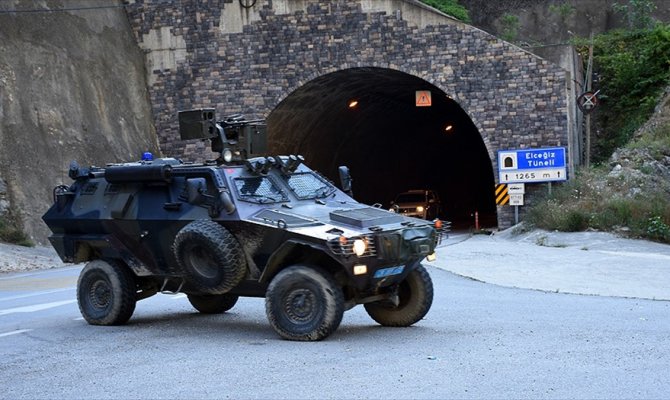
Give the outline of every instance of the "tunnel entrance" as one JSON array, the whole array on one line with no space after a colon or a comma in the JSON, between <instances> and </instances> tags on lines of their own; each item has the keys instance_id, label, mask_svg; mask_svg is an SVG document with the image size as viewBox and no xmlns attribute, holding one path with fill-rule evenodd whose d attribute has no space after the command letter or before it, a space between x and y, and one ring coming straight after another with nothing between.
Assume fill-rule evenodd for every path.
<instances>
[{"instance_id":1,"label":"tunnel entrance","mask_svg":"<svg viewBox=\"0 0 670 400\"><path fill-rule=\"evenodd\" d=\"M478 212L480 227L497 227L493 169L486 147L476 127L464 110L439 88L420 78L395 70L380 68L352 68L327 74L310 81L287 96L267 117L270 154L302 154L309 165L335 182L339 182L337 166L348 165L352 173L354 198L366 204L381 203L386 209L398 193L413 189L430 189L437 192L441 201L441 218L451 221L455 229L474 228L474 213ZM430 91L431 106L417 107L416 91Z\"/></svg>"}]
</instances>

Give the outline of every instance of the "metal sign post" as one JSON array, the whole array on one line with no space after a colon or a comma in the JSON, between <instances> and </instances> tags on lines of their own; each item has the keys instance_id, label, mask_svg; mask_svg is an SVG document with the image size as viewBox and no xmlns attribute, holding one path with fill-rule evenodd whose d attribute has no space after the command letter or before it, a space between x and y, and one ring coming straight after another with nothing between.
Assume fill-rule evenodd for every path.
<instances>
[{"instance_id":1,"label":"metal sign post","mask_svg":"<svg viewBox=\"0 0 670 400\"><path fill-rule=\"evenodd\" d=\"M519 211L518 213L519 206L514 206L515 214L515 225L519 223Z\"/></svg>"}]
</instances>

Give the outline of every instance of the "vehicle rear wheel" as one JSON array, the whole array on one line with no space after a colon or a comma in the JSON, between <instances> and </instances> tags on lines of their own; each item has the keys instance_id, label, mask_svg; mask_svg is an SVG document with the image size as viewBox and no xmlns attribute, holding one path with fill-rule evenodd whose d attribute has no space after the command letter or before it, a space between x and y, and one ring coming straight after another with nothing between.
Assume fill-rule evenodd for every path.
<instances>
[{"instance_id":1,"label":"vehicle rear wheel","mask_svg":"<svg viewBox=\"0 0 670 400\"><path fill-rule=\"evenodd\" d=\"M195 295L189 294L187 297L192 306L201 313L208 314L218 314L223 313L231 309L235 305L238 300L239 296L230 294L212 295Z\"/></svg>"},{"instance_id":2,"label":"vehicle rear wheel","mask_svg":"<svg viewBox=\"0 0 670 400\"><path fill-rule=\"evenodd\" d=\"M198 220L190 223L180 230L175 239L173 247L175 258L184 271L186 281L198 292L213 294L222 294L233 288L244 278L246 271L246 262L241 247L236 239L227 229L212 220Z\"/></svg>"},{"instance_id":3,"label":"vehicle rear wheel","mask_svg":"<svg viewBox=\"0 0 670 400\"><path fill-rule=\"evenodd\" d=\"M299 265L286 268L276 275L271 282L266 293L266 314L271 325L280 336L288 340L305 341L316 341L321 340L333 333L338 327L342 319L344 308L344 300L342 291L331 275L318 268Z\"/></svg>"},{"instance_id":4,"label":"vehicle rear wheel","mask_svg":"<svg viewBox=\"0 0 670 400\"><path fill-rule=\"evenodd\" d=\"M428 273L420 263L415 269L411 271L403 281L399 285L397 292L399 304L396 306L387 301L368 303L364 305L365 309L372 319L384 326L401 327L405 327L410 326L422 319L427 313L432 305L433 297L433 288L432 281Z\"/></svg>"},{"instance_id":5,"label":"vehicle rear wheel","mask_svg":"<svg viewBox=\"0 0 670 400\"><path fill-rule=\"evenodd\" d=\"M80 311L85 320L91 325L121 325L126 323L134 312L136 304L136 285L133 273L125 266L115 261L93 260L86 265L79 276L77 288L77 298Z\"/></svg>"}]
</instances>

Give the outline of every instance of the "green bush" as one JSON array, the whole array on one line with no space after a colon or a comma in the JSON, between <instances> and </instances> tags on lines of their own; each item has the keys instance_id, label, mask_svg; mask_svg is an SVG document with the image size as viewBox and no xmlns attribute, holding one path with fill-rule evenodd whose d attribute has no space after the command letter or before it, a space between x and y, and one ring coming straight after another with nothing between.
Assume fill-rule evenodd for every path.
<instances>
[{"instance_id":1,"label":"green bush","mask_svg":"<svg viewBox=\"0 0 670 400\"><path fill-rule=\"evenodd\" d=\"M644 227L645 236L653 240L670 243L670 226L663 221L660 216L653 216L655 217L648 218Z\"/></svg>"},{"instance_id":2,"label":"green bush","mask_svg":"<svg viewBox=\"0 0 670 400\"><path fill-rule=\"evenodd\" d=\"M430 6L444 13L464 22L469 23L471 22L471 20L467 9L463 6L458 3L458 0L420 0L425 4Z\"/></svg>"},{"instance_id":3,"label":"green bush","mask_svg":"<svg viewBox=\"0 0 670 400\"><path fill-rule=\"evenodd\" d=\"M557 5L553 4L549 5L549 12L552 13L557 14L563 23L566 23L568 19L576 12L576 8L568 3L562 3L564 4Z\"/></svg>"},{"instance_id":4,"label":"green bush","mask_svg":"<svg viewBox=\"0 0 670 400\"><path fill-rule=\"evenodd\" d=\"M531 226L547 230L570 231L582 231L590 228L602 231L628 232L628 236L649 239L670 244L670 204L667 193L661 190L656 191L652 190L648 193L632 196L626 194L630 185L624 178L617 178L615 183L609 185L595 184L608 180L603 169L593 168L579 174L573 180L555 188L551 196L546 196L528 210L523 222Z\"/></svg>"},{"instance_id":5,"label":"green bush","mask_svg":"<svg viewBox=\"0 0 670 400\"><path fill-rule=\"evenodd\" d=\"M593 162L601 162L607 159L615 149L624 145L630 140L633 134L651 115L663 89L670 83L670 25L658 24L649 29L611 31L594 37L594 68L599 78L597 85L602 106L594 114L601 133L594 139ZM580 51L584 54L588 49L588 41L582 41Z\"/></svg>"},{"instance_id":6,"label":"green bush","mask_svg":"<svg viewBox=\"0 0 670 400\"><path fill-rule=\"evenodd\" d=\"M601 230L610 230L614 227L628 227L631 223L633 219L633 208L634 206L630 200L621 198L615 198L604 204L602 211L594 215L591 223L591 227Z\"/></svg>"},{"instance_id":7,"label":"green bush","mask_svg":"<svg viewBox=\"0 0 670 400\"><path fill-rule=\"evenodd\" d=\"M591 218L590 214L582 210L576 209L570 209L564 215L561 219L558 226L558 230L568 232L573 232L582 231L589 227L589 222Z\"/></svg>"},{"instance_id":8,"label":"green bush","mask_svg":"<svg viewBox=\"0 0 670 400\"><path fill-rule=\"evenodd\" d=\"M555 230L567 232L571 232L582 231L588 228L592 217L589 212L576 208L566 206L555 201L547 201L540 207L535 207L531 208L524 221L536 227L548 230Z\"/></svg>"},{"instance_id":9,"label":"green bush","mask_svg":"<svg viewBox=\"0 0 670 400\"><path fill-rule=\"evenodd\" d=\"M517 40L518 36L518 31L520 23L519 21L519 17L509 13L505 13L501 18L501 23L502 27L501 38L506 41L513 42Z\"/></svg>"},{"instance_id":10,"label":"green bush","mask_svg":"<svg viewBox=\"0 0 670 400\"><path fill-rule=\"evenodd\" d=\"M620 4L616 3L612 6L615 12L623 14L626 19L630 29L647 29L652 27L655 23L653 15L657 8L653 1L654 0L628 0L628 4Z\"/></svg>"}]
</instances>

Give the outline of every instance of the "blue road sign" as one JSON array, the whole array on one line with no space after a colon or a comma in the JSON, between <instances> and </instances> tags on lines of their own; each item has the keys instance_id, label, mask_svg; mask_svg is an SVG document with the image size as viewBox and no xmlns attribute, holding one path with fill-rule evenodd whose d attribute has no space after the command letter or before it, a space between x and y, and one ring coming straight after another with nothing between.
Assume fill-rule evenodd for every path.
<instances>
[{"instance_id":1,"label":"blue road sign","mask_svg":"<svg viewBox=\"0 0 670 400\"><path fill-rule=\"evenodd\" d=\"M561 181L567 180L566 157L566 152L564 147L556 147L554 148L526 149L498 151L498 158L499 183L527 183L538 182Z\"/></svg>"},{"instance_id":2,"label":"blue road sign","mask_svg":"<svg viewBox=\"0 0 670 400\"><path fill-rule=\"evenodd\" d=\"M546 149L531 149L517 150L518 169L529 169L552 168L566 167L565 154L565 148L548 148Z\"/></svg>"}]
</instances>

